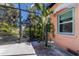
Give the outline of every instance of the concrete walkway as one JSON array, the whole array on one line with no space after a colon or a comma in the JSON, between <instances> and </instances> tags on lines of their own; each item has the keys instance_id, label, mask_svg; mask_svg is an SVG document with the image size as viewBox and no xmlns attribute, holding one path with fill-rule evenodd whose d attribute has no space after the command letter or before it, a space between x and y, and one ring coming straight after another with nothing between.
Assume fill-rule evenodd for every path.
<instances>
[{"instance_id":1,"label":"concrete walkway","mask_svg":"<svg viewBox=\"0 0 79 59\"><path fill-rule=\"evenodd\" d=\"M0 55L5 56L9 55L12 56L36 56L35 52L31 44L32 43L16 43L14 44L2 45L0 45Z\"/></svg>"},{"instance_id":2,"label":"concrete walkway","mask_svg":"<svg viewBox=\"0 0 79 59\"><path fill-rule=\"evenodd\" d=\"M0 45L0 56L74 56L72 55L66 51L62 49L60 49L60 48L55 46L54 48L54 46L50 48L45 47L44 42L40 42L39 44L36 40L36 42L27 42L17 43L13 42L12 44L12 42L8 43L8 42L3 45L4 44Z\"/></svg>"}]
</instances>

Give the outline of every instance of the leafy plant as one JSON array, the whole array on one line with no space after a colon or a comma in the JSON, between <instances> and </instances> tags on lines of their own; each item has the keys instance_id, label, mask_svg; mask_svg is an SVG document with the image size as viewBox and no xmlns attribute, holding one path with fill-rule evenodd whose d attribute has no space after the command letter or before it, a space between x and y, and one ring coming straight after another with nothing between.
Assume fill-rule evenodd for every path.
<instances>
[{"instance_id":1,"label":"leafy plant","mask_svg":"<svg viewBox=\"0 0 79 59\"><path fill-rule=\"evenodd\" d=\"M35 3L34 6L33 6L27 9L29 10L33 12L34 12L38 10L38 11L42 11L37 15L34 13L29 13L29 19L31 20L32 26L34 25L36 27L31 27L35 29L34 33L31 34L35 34L36 38L38 38L40 40L45 40L45 34L49 34L45 32L51 32L50 29L50 25L51 25L49 20L51 19L48 19L48 16L51 12L51 10L47 9L44 4L40 3ZM48 38L46 41L46 47L48 43L47 44ZM54 26L52 26L52 28L54 31ZM54 36L54 32L53 30L52 33ZM35 22L36 20L37 22L38 23Z\"/></svg>"}]
</instances>

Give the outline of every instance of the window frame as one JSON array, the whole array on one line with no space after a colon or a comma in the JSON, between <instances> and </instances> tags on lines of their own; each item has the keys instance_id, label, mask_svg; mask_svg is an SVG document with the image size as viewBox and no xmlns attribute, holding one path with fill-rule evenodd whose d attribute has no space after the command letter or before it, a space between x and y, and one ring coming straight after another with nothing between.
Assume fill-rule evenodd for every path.
<instances>
[{"instance_id":1,"label":"window frame","mask_svg":"<svg viewBox=\"0 0 79 59\"><path fill-rule=\"evenodd\" d=\"M65 34L70 35L74 35L75 31L74 30L74 21L75 23L74 19L75 17L74 16L74 12L75 12L74 8L71 8L67 9L57 15L57 33L60 34ZM72 11L72 20L70 21L63 22L64 23L63 24L68 23L72 22L72 32L71 33L69 32L60 32L60 26L61 25L59 24L62 24L63 23L61 23L60 22L59 16L66 13L66 12L71 11Z\"/></svg>"}]
</instances>

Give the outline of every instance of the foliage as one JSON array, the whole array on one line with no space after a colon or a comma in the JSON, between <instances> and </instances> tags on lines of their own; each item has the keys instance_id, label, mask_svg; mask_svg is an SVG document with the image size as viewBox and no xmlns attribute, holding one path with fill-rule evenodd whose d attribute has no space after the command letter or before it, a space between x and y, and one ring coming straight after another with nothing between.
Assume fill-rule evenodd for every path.
<instances>
[{"instance_id":1,"label":"foliage","mask_svg":"<svg viewBox=\"0 0 79 59\"><path fill-rule=\"evenodd\" d=\"M32 11L33 12L38 11L36 10L40 11L39 10L41 11L40 14L36 15L36 13L29 13L29 16L28 16L31 22L32 26L31 27L32 35L35 35L36 38L40 40L44 40L45 34L46 32L50 32L50 20L49 22L50 18L49 20L47 16L52 12L50 10L46 8L44 4L40 3L35 3L34 6L28 8L28 10ZM54 29L54 27L52 25L52 29ZM53 33L54 35L54 31L52 31ZM34 30L35 31L32 30L33 28Z\"/></svg>"},{"instance_id":2,"label":"foliage","mask_svg":"<svg viewBox=\"0 0 79 59\"><path fill-rule=\"evenodd\" d=\"M15 29L17 27L16 22L19 15L19 11L15 9L3 7L4 6L0 6L0 10L1 8L4 12L2 16L1 14L0 21L0 29L1 31L5 31L9 33L11 33L13 29ZM12 4L6 3L9 5L13 7L14 7L14 4Z\"/></svg>"}]
</instances>

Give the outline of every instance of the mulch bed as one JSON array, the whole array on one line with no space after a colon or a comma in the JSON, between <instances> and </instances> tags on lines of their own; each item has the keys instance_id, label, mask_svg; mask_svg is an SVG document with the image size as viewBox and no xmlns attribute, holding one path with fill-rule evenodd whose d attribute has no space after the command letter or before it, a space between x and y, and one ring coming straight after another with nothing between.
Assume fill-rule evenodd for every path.
<instances>
[{"instance_id":1,"label":"mulch bed","mask_svg":"<svg viewBox=\"0 0 79 59\"><path fill-rule=\"evenodd\" d=\"M38 43L35 42L35 45L33 42L32 44L34 48L37 55L38 56L68 56L68 54L60 51L59 49L52 46L53 47L46 47L44 44L40 43L36 42Z\"/></svg>"}]
</instances>

